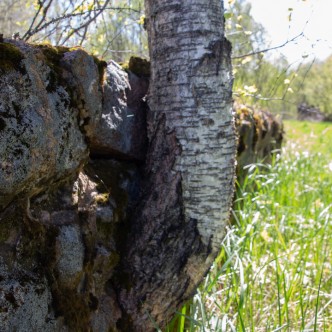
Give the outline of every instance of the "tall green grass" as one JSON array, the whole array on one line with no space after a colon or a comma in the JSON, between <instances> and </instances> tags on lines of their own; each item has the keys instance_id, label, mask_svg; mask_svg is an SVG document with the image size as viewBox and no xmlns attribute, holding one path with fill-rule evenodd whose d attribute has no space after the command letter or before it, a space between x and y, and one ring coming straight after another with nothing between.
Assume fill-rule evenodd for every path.
<instances>
[{"instance_id":1,"label":"tall green grass","mask_svg":"<svg viewBox=\"0 0 332 332\"><path fill-rule=\"evenodd\" d=\"M294 121L284 121L285 130L286 134L286 138L289 143L296 143L300 149L300 150L305 151L305 150L313 152L313 153L318 152L331 157L332 155L332 127L331 123L327 122L314 123L310 122Z\"/></svg>"},{"instance_id":2,"label":"tall green grass","mask_svg":"<svg viewBox=\"0 0 332 332\"><path fill-rule=\"evenodd\" d=\"M332 132L332 126L317 124L286 122L286 130L294 130L288 137L288 141L281 154L278 153L272 165L257 164L248 166L248 175L243 184L239 186L233 210L233 224L227 227L227 234L222 244L222 249L211 270L197 294L179 313L177 323L169 326L168 331L321 331L332 331L332 160L331 140L329 135L322 136L322 132Z\"/></svg>"}]
</instances>

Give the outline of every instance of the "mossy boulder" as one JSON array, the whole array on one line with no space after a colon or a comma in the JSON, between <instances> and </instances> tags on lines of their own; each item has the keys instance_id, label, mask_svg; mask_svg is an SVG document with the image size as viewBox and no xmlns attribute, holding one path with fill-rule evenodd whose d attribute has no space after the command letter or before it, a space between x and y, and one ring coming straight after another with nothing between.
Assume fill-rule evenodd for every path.
<instances>
[{"instance_id":1,"label":"mossy boulder","mask_svg":"<svg viewBox=\"0 0 332 332\"><path fill-rule=\"evenodd\" d=\"M150 61L149 61L146 59L135 56L132 56L129 61L128 66L128 70L140 77L150 77Z\"/></svg>"}]
</instances>

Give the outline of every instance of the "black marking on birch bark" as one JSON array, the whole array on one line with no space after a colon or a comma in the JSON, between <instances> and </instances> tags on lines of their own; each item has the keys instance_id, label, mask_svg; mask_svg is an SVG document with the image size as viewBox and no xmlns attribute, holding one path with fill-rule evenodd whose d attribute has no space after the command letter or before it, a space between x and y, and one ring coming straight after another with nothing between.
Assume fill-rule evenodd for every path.
<instances>
[{"instance_id":1,"label":"black marking on birch bark","mask_svg":"<svg viewBox=\"0 0 332 332\"><path fill-rule=\"evenodd\" d=\"M223 60L229 62L232 47L230 42L225 38L222 38L217 40L210 42L209 46L206 49L210 51L208 53L204 53L200 60L198 64L198 68L199 67L206 61L211 61L215 62L215 75L218 76L221 64L222 64Z\"/></svg>"}]
</instances>

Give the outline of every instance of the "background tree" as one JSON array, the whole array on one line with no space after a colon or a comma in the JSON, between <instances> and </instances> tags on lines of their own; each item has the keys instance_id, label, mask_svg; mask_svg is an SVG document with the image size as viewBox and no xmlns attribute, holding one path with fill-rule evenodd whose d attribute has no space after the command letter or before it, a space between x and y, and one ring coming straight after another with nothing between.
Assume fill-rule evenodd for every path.
<instances>
[{"instance_id":1,"label":"background tree","mask_svg":"<svg viewBox=\"0 0 332 332\"><path fill-rule=\"evenodd\" d=\"M133 54L147 56L147 37L143 28L144 6L142 0L86 0L74 1L52 0L31 1L15 0L4 0L0 5L1 12L0 19L0 30L4 37L9 37L18 32L20 37L26 41L41 43L47 42L56 45L74 46L79 45L98 56L108 59L112 58L118 61L126 61Z\"/></svg>"},{"instance_id":2,"label":"background tree","mask_svg":"<svg viewBox=\"0 0 332 332\"><path fill-rule=\"evenodd\" d=\"M332 56L323 61L318 61L314 59L310 62L304 65L297 71L292 73L294 80L293 84L294 94L292 100L295 105L299 105L303 103L317 107L328 116L332 114L331 106L332 102L331 92L332 88L332 80L331 76L332 66Z\"/></svg>"},{"instance_id":3,"label":"background tree","mask_svg":"<svg viewBox=\"0 0 332 332\"><path fill-rule=\"evenodd\" d=\"M78 44L82 45L84 41L88 36L89 30L93 24L96 24L98 18L106 9L110 9L111 0L82 0L78 2L68 1L41 0L34 4L35 6L35 12L30 24L29 28L22 37L25 41L48 41L56 45L60 45L67 44L72 45Z\"/></svg>"},{"instance_id":4,"label":"background tree","mask_svg":"<svg viewBox=\"0 0 332 332\"><path fill-rule=\"evenodd\" d=\"M129 1L118 1L117 7L122 8L127 8L129 9L117 10L108 10L103 13L99 22L90 34L90 38L84 44L86 48L95 54L99 55L106 59L111 58L119 62L127 61L133 55L148 58L148 54L147 35L144 29L144 7L143 0L133 0Z\"/></svg>"},{"instance_id":5,"label":"background tree","mask_svg":"<svg viewBox=\"0 0 332 332\"><path fill-rule=\"evenodd\" d=\"M21 34L28 29L28 25L30 20L34 13L34 9L31 1L15 0L2 0L0 3L0 33L7 37L12 36L15 32L20 32Z\"/></svg>"},{"instance_id":6,"label":"background tree","mask_svg":"<svg viewBox=\"0 0 332 332\"><path fill-rule=\"evenodd\" d=\"M296 76L302 65L301 64L297 67L291 66L284 57L277 56L274 51L283 45L271 46L267 41L266 31L263 26L255 21L251 14L251 6L246 0L239 0L237 1L229 1L229 8L225 15L226 21L226 33L233 46L233 55L232 53L234 80L234 97L239 101L251 105L256 105L260 108L264 108L276 113L296 114L296 106L294 100L292 85ZM301 34L283 43L285 45L294 41L302 36Z\"/></svg>"}]
</instances>

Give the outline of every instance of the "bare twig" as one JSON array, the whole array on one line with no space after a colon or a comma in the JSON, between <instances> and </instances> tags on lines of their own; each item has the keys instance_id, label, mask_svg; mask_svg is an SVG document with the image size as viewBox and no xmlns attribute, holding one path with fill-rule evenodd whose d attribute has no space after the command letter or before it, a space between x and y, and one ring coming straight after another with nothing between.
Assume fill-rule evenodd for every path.
<instances>
[{"instance_id":1,"label":"bare twig","mask_svg":"<svg viewBox=\"0 0 332 332\"><path fill-rule=\"evenodd\" d=\"M236 59L244 58L250 56L268 52L272 50L275 50L284 47L288 44L295 41L299 38L304 36L304 34L302 31L301 33L292 38L277 46L267 48L260 50L255 51L241 55L235 56L232 57L233 60Z\"/></svg>"},{"instance_id":2,"label":"bare twig","mask_svg":"<svg viewBox=\"0 0 332 332\"><path fill-rule=\"evenodd\" d=\"M29 34L29 33L34 25L36 20L39 15L40 12L42 8L42 3L39 3L39 5L38 9L35 14L33 18L29 28L25 34L23 35L22 39L25 40L26 40L26 38Z\"/></svg>"},{"instance_id":3,"label":"bare twig","mask_svg":"<svg viewBox=\"0 0 332 332\"><path fill-rule=\"evenodd\" d=\"M41 7L40 6L34 18L32 23L27 31L24 35L22 39L26 41L30 39L34 35L47 28L51 25L53 25L65 20L77 17L81 17L87 14L91 14L93 12L97 13L89 18L87 22L85 22L74 30L69 37L66 37L65 41L80 29L84 28L93 22L102 12L106 10L127 11L131 11L139 13L139 10L129 7L108 7L110 0L107 0L102 8L98 8L93 9L86 11L84 11L77 13L72 12L58 17L53 18L46 22L46 15L43 16L37 25L34 28L33 25L36 21L41 11Z\"/></svg>"},{"instance_id":4,"label":"bare twig","mask_svg":"<svg viewBox=\"0 0 332 332\"><path fill-rule=\"evenodd\" d=\"M100 8L95 11L95 15L91 17L88 21L82 24L71 32L63 41L64 44L70 37L76 33L81 29L83 28L87 28L90 23L96 20L99 15L104 11L110 1L111 0L106 0L104 6Z\"/></svg>"}]
</instances>

